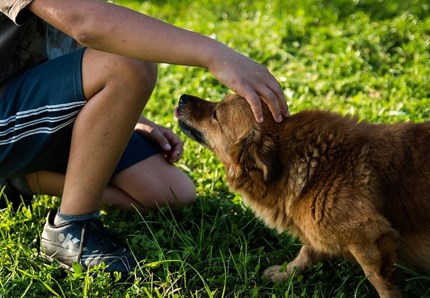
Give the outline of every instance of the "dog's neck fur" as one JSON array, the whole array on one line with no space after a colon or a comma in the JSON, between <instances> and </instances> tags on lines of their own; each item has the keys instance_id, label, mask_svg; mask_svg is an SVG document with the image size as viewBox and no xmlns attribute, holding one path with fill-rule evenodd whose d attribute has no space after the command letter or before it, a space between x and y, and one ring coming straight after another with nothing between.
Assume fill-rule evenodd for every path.
<instances>
[{"instance_id":1,"label":"dog's neck fur","mask_svg":"<svg viewBox=\"0 0 430 298\"><path fill-rule=\"evenodd\" d=\"M321 123L320 127L324 125L321 113L307 112L297 114L285 120L281 126L275 125L270 134L274 143L274 151L269 154L277 157L275 164L279 166L283 174L272 178L272 181L265 181L263 170L256 168L244 168L239 171L240 175L230 175L231 171L227 170L227 178L230 186L241 194L245 202L259 217L264 218L268 226L275 229L279 232L284 232L287 228L292 230L294 219L291 215L291 207L294 202L302 197L302 195L316 183L320 183L317 178L321 172L333 167L335 158L350 158L350 156L337 156L338 147L343 144L345 136L348 132L342 130L324 129L327 135L323 135L319 129L315 130L314 122ZM323 114L324 117L332 117L331 121L357 121L352 119L338 117L331 114ZM323 216L318 208L312 207L315 220ZM357 154L356 158L362 158L363 150L350 154ZM283 148L283 156L279 155L279 148ZM265 127L263 131L271 128ZM336 125L341 128L346 126ZM278 138L282 134L284 138Z\"/></svg>"}]
</instances>

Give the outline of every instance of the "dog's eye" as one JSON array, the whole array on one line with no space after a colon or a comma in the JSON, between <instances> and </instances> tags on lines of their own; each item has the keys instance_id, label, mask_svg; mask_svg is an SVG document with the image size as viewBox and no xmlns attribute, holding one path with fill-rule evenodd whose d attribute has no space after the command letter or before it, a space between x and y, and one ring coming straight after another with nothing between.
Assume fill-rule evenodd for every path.
<instances>
[{"instance_id":1,"label":"dog's eye","mask_svg":"<svg viewBox=\"0 0 430 298\"><path fill-rule=\"evenodd\" d=\"M211 120L215 121L219 120L217 118L217 114L216 109L214 109L211 114Z\"/></svg>"}]
</instances>

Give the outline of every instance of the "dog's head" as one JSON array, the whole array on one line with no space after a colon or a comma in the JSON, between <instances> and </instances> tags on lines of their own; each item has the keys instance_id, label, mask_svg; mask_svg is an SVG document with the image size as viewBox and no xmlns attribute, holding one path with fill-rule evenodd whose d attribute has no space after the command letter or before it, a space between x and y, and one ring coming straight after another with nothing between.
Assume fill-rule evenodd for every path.
<instances>
[{"instance_id":1,"label":"dog's head","mask_svg":"<svg viewBox=\"0 0 430 298\"><path fill-rule=\"evenodd\" d=\"M256 122L250 106L244 98L236 94L229 94L221 101L217 103L204 100L194 96L182 95L175 112L178 119L181 130L188 136L206 147L218 156L226 168L229 178L238 178L244 174L251 175L259 175L267 183L277 178L281 169L277 145L276 126L279 130L279 126L274 122L268 108L263 103L263 110L265 121L261 124Z\"/></svg>"}]
</instances>

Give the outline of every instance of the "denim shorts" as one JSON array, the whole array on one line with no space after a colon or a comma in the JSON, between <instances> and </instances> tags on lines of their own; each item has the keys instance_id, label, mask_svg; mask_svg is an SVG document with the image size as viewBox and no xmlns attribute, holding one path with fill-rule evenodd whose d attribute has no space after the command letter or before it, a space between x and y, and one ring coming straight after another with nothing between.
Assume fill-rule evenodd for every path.
<instances>
[{"instance_id":1,"label":"denim shorts","mask_svg":"<svg viewBox=\"0 0 430 298\"><path fill-rule=\"evenodd\" d=\"M73 125L77 116L86 103L83 92L81 70L82 72L82 58L85 49L81 49L41 64L15 77L9 82L0 96L0 179L18 178L27 173L44 170L65 173L69 154ZM162 151L158 145L152 143L136 132L134 132L115 170L114 175L136 163Z\"/></svg>"}]
</instances>

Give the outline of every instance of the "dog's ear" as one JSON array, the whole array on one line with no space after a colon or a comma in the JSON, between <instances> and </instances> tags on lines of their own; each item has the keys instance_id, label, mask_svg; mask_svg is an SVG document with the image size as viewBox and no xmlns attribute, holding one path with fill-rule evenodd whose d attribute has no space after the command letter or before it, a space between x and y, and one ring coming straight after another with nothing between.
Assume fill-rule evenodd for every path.
<instances>
[{"instance_id":1,"label":"dog's ear","mask_svg":"<svg viewBox=\"0 0 430 298\"><path fill-rule=\"evenodd\" d=\"M270 135L263 135L259 129L253 129L238 139L232 148L231 155L234 161L235 165L228 170L230 175L233 177L241 175L245 172L248 172L257 170L262 172L263 178L266 183L272 182L278 178L281 171L281 165L275 140Z\"/></svg>"}]
</instances>

